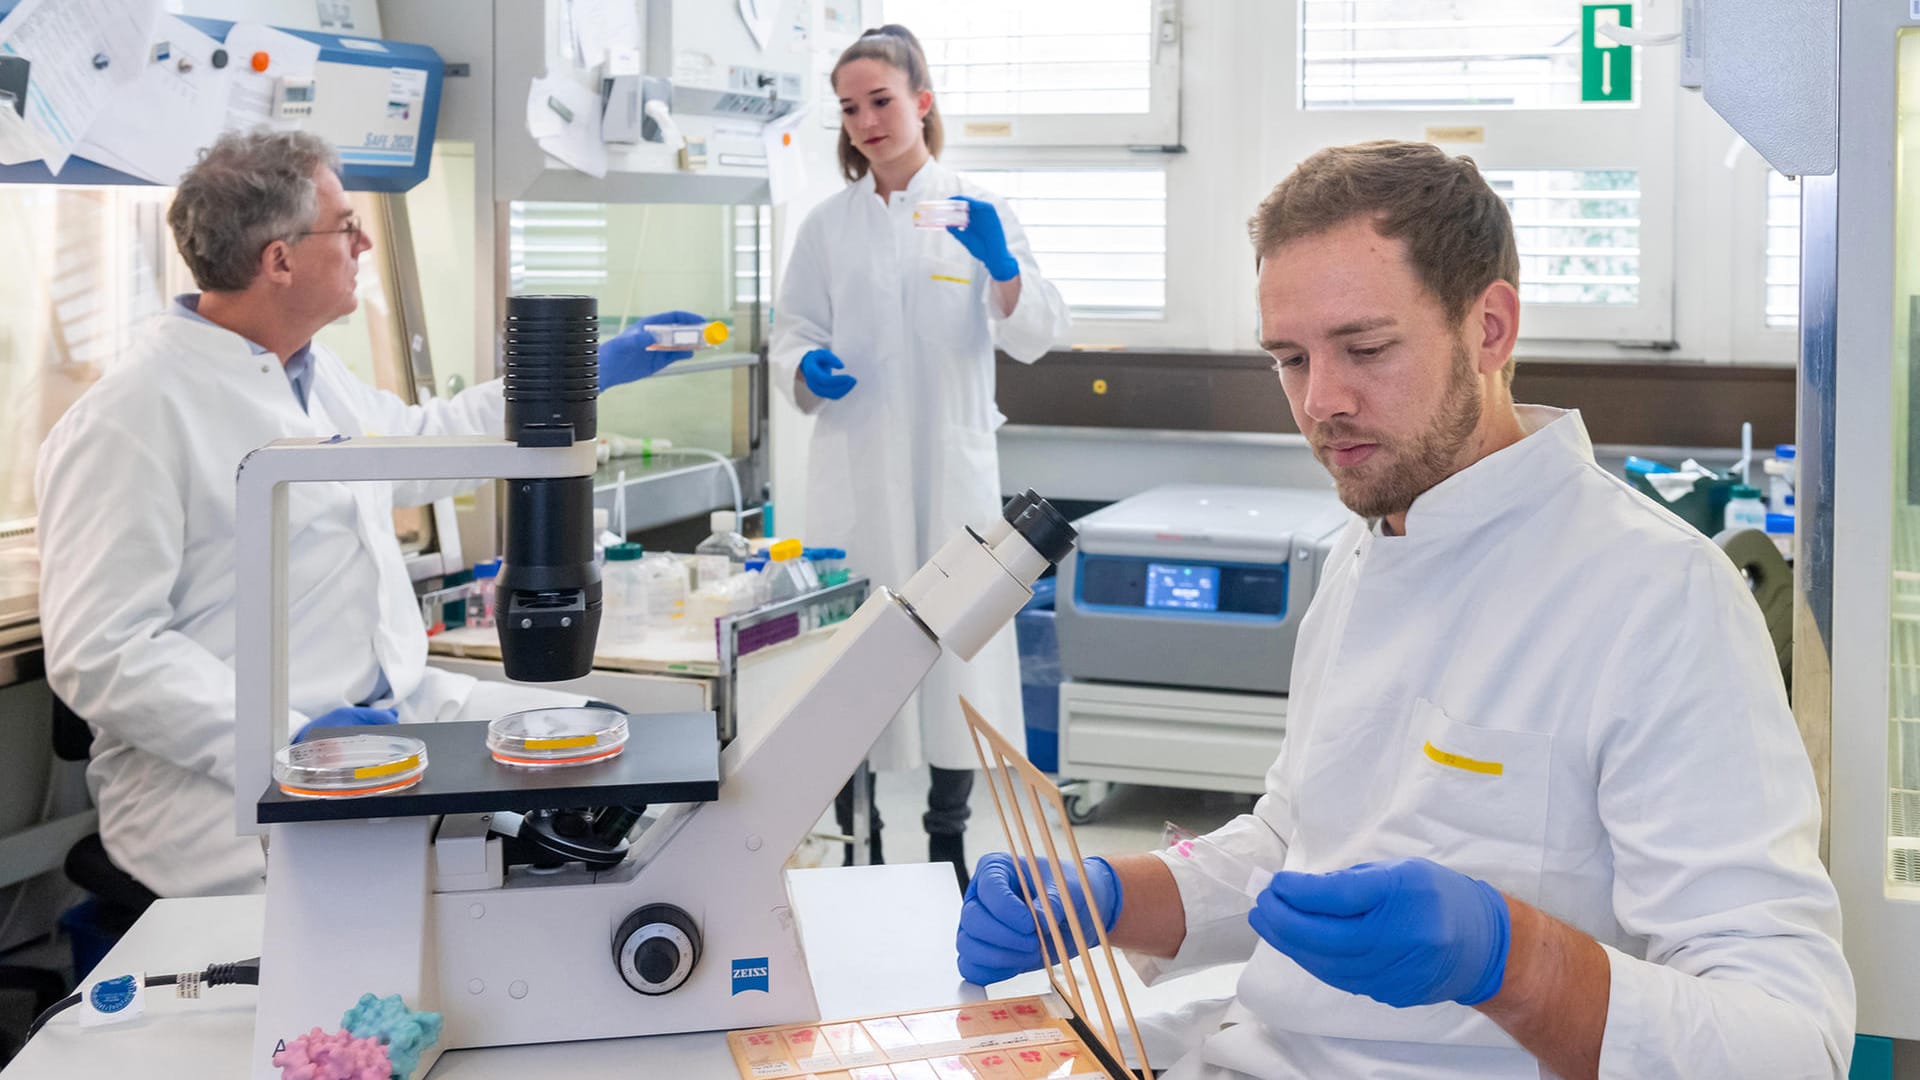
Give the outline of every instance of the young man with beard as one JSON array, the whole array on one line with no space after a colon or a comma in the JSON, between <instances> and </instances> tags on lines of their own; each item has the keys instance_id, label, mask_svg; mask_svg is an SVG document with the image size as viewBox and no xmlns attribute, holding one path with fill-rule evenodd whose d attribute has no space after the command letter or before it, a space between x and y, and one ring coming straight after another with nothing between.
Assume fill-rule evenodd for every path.
<instances>
[{"instance_id":1,"label":"young man with beard","mask_svg":"<svg viewBox=\"0 0 1920 1080\"><path fill-rule=\"evenodd\" d=\"M1839 944L1839 902L1818 856L1819 801L1761 617L1739 575L1713 543L1597 467L1579 414L1512 401L1511 358L1520 322L1519 261L1507 208L1470 162L1422 144L1383 142L1320 151L1272 191L1252 219L1263 349L1272 355L1295 420L1357 518L1339 540L1299 634L1286 743L1255 809L1216 831L1185 860L1159 852L1086 861L1094 911L1149 980L1224 962L1247 962L1235 996L1169 1078L1845 1077L1852 1046L1855 990ZM984 984L1039 966L1043 954L1010 856L985 857L960 916L959 967ZM1040 868L1052 904L1089 910L1079 872ZM1256 899L1218 883L1247 880L1253 870Z\"/></svg>"}]
</instances>

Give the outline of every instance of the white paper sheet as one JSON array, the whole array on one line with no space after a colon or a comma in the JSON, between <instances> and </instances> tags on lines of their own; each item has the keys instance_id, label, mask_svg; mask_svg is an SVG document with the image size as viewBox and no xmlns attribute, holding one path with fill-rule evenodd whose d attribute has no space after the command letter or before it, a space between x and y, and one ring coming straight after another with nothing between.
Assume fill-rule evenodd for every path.
<instances>
[{"instance_id":1,"label":"white paper sheet","mask_svg":"<svg viewBox=\"0 0 1920 1080\"><path fill-rule=\"evenodd\" d=\"M180 19L166 14L156 24L152 40L168 42L169 58L145 63L142 75L112 107L103 111L75 151L78 155L160 185L173 185L220 133L227 118L232 66L216 70L211 61L212 51L221 44ZM190 71L179 70L183 59L190 65Z\"/></svg>"},{"instance_id":2,"label":"white paper sheet","mask_svg":"<svg viewBox=\"0 0 1920 1080\"><path fill-rule=\"evenodd\" d=\"M743 21L749 30L759 50L765 51L770 43L774 26L777 0L737 0L739 13Z\"/></svg>"},{"instance_id":3,"label":"white paper sheet","mask_svg":"<svg viewBox=\"0 0 1920 1080\"><path fill-rule=\"evenodd\" d=\"M542 150L572 167L595 178L604 178L607 170L607 148L601 137L600 101L598 96L568 76L547 76L531 80L527 109L529 132L536 138ZM567 116L560 115L552 106L556 102L568 112Z\"/></svg>"},{"instance_id":4,"label":"white paper sheet","mask_svg":"<svg viewBox=\"0 0 1920 1080\"><path fill-rule=\"evenodd\" d=\"M161 12L160 0L23 0L0 24L0 51L26 58L31 64L24 119L13 115L0 122L0 161L11 164L40 157L56 175L104 108L123 99L145 65L153 27Z\"/></svg>"},{"instance_id":5,"label":"white paper sheet","mask_svg":"<svg viewBox=\"0 0 1920 1080\"><path fill-rule=\"evenodd\" d=\"M229 32L224 45L231 57L228 70L232 72L225 127L242 132L265 126L278 130L292 130L301 127L300 120L276 120L272 114L276 81L286 77L312 78L319 54L319 46L303 38L257 23L236 23ZM254 72L252 57L261 52L267 53L268 65L264 72Z\"/></svg>"},{"instance_id":6,"label":"white paper sheet","mask_svg":"<svg viewBox=\"0 0 1920 1080\"><path fill-rule=\"evenodd\" d=\"M762 133L764 152L766 158L771 205L779 206L802 194L807 189L809 176L799 128L809 108L803 107L765 125Z\"/></svg>"},{"instance_id":7,"label":"white paper sheet","mask_svg":"<svg viewBox=\"0 0 1920 1080\"><path fill-rule=\"evenodd\" d=\"M569 0L570 19L576 62L585 68L607 63L614 50L642 51L642 34L638 11L638 0Z\"/></svg>"},{"instance_id":8,"label":"white paper sheet","mask_svg":"<svg viewBox=\"0 0 1920 1080\"><path fill-rule=\"evenodd\" d=\"M553 95L552 84L561 80L544 77L532 79L526 105L526 124L530 135L537 140L557 135L564 131L566 120L552 109L548 98Z\"/></svg>"}]
</instances>

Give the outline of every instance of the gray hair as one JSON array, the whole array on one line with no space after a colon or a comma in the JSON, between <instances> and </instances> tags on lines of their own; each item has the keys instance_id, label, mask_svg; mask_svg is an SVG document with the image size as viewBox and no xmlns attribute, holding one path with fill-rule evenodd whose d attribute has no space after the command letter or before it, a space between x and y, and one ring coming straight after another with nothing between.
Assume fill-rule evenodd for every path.
<instances>
[{"instance_id":1,"label":"gray hair","mask_svg":"<svg viewBox=\"0 0 1920 1080\"><path fill-rule=\"evenodd\" d=\"M177 246L197 285L208 292L245 290L256 276L261 251L274 240L291 241L310 226L317 211L315 175L321 166L339 172L339 155L322 138L305 131L258 131L222 133L180 181L167 217Z\"/></svg>"}]
</instances>

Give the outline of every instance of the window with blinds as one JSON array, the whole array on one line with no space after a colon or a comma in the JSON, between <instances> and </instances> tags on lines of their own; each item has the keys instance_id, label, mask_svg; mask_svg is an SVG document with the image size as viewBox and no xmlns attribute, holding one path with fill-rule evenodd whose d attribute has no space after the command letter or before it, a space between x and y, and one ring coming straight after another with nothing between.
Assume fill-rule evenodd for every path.
<instances>
[{"instance_id":1,"label":"window with blinds","mask_svg":"<svg viewBox=\"0 0 1920 1080\"><path fill-rule=\"evenodd\" d=\"M1778 329L1796 328L1798 321L1800 244L1800 185L1798 180L1769 170L1767 176L1765 235L1764 315L1766 327Z\"/></svg>"},{"instance_id":2,"label":"window with blinds","mask_svg":"<svg viewBox=\"0 0 1920 1080\"><path fill-rule=\"evenodd\" d=\"M1149 107L1152 49L1151 0L1057 0L1039 4L1018 0L983 0L958 5L948 0L885 0L886 19L911 28L925 48L942 111L954 115L1064 113L1145 113Z\"/></svg>"},{"instance_id":3,"label":"window with blinds","mask_svg":"<svg viewBox=\"0 0 1920 1080\"><path fill-rule=\"evenodd\" d=\"M1308 109L1553 109L1581 107L1581 56L1582 4L1577 0L1358 0L1300 0L1301 104Z\"/></svg>"},{"instance_id":4,"label":"window with blinds","mask_svg":"<svg viewBox=\"0 0 1920 1080\"><path fill-rule=\"evenodd\" d=\"M735 305L769 304L771 300L770 286L772 262L771 247L771 208L767 206L739 205L732 208L731 273L734 285L733 293Z\"/></svg>"},{"instance_id":5,"label":"window with blinds","mask_svg":"<svg viewBox=\"0 0 1920 1080\"><path fill-rule=\"evenodd\" d=\"M1166 175L1163 169L1042 169L966 170L964 177L1006 198L1024 228L1041 272L1058 288L1076 319L1159 319L1166 314Z\"/></svg>"},{"instance_id":6,"label":"window with blinds","mask_svg":"<svg viewBox=\"0 0 1920 1080\"><path fill-rule=\"evenodd\" d=\"M1547 170L1485 170L1484 177L1509 205L1521 264L1521 300L1527 304L1588 305L1636 305L1641 299L1641 203L1638 171L1551 169Z\"/></svg>"},{"instance_id":7,"label":"window with blinds","mask_svg":"<svg viewBox=\"0 0 1920 1080\"><path fill-rule=\"evenodd\" d=\"M946 0L883 0L883 19L910 27L927 53L933 85L951 145L1115 145L1170 144L1178 141L1179 29L1176 0L972 0L962 5Z\"/></svg>"},{"instance_id":8,"label":"window with blinds","mask_svg":"<svg viewBox=\"0 0 1920 1080\"><path fill-rule=\"evenodd\" d=\"M597 292L606 282L608 274L608 217L606 204L557 202L514 202L509 208L509 279L511 292Z\"/></svg>"}]
</instances>

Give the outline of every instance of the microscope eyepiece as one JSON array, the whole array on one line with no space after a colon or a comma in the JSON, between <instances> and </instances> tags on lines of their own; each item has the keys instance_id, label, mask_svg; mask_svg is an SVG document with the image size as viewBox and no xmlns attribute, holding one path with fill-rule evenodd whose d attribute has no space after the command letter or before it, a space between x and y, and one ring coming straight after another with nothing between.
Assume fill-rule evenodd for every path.
<instances>
[{"instance_id":1,"label":"microscope eyepiece","mask_svg":"<svg viewBox=\"0 0 1920 1080\"><path fill-rule=\"evenodd\" d=\"M515 681L544 682L582 677L590 671L601 613L601 580L593 555L591 475L575 477L512 480L507 484L505 554L497 585L500 609L496 620L506 675ZM502 339L505 367L506 437L521 446L568 446L597 436L598 330L597 300L587 296L509 296Z\"/></svg>"}]
</instances>

